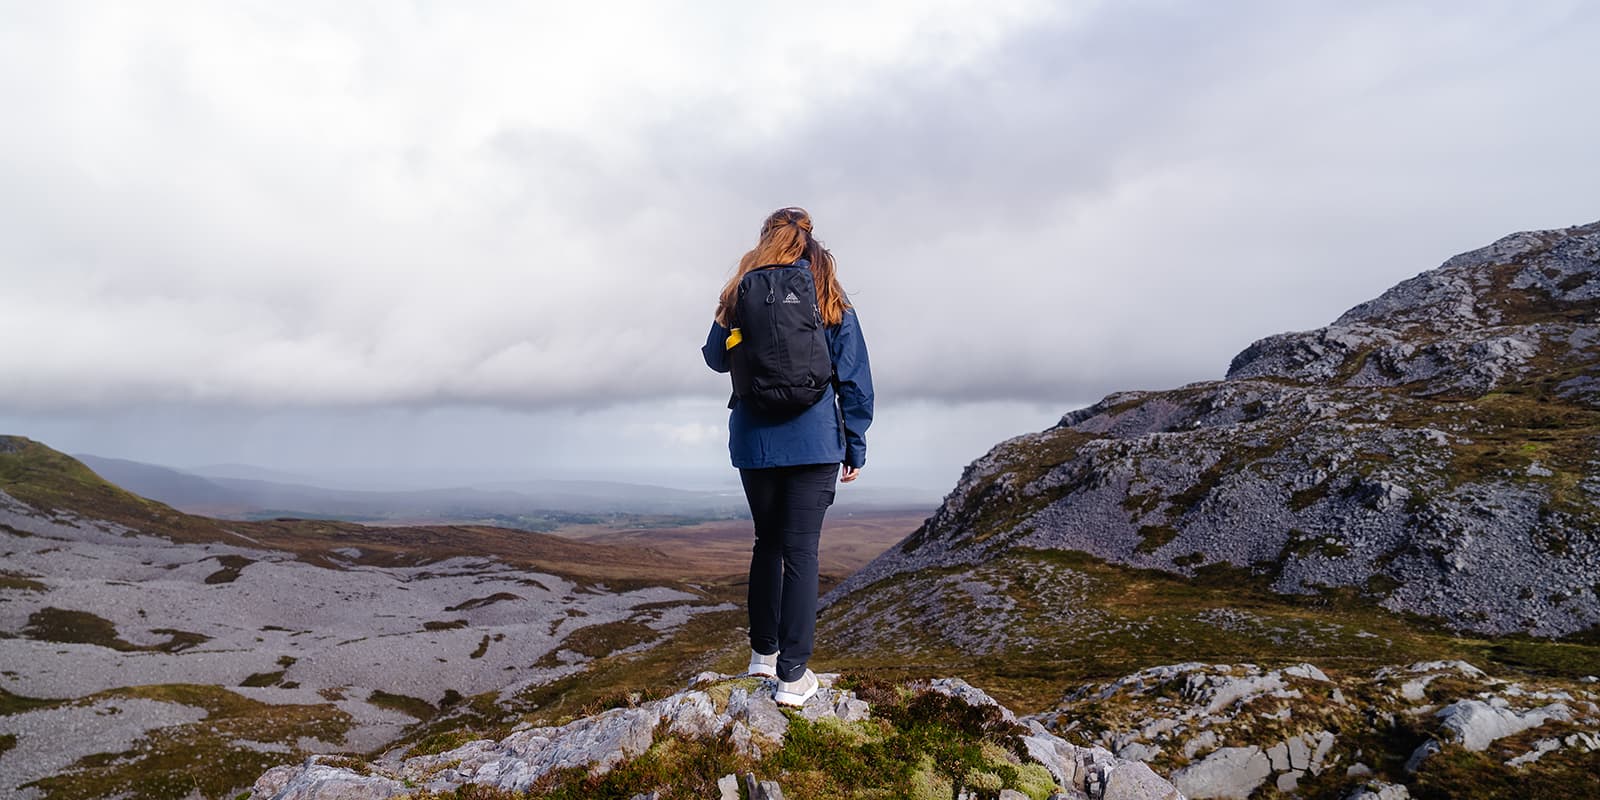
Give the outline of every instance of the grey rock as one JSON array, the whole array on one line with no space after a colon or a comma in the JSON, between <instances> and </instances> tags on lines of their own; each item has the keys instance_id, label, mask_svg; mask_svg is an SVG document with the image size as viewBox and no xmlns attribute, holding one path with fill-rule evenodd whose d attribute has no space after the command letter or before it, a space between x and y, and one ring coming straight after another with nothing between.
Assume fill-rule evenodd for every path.
<instances>
[{"instance_id":1,"label":"grey rock","mask_svg":"<svg viewBox=\"0 0 1600 800\"><path fill-rule=\"evenodd\" d=\"M623 760L642 754L653 743L655 730L661 719L658 708L652 707L613 709L559 728L538 728L511 734L490 752L479 755L476 763L465 761L456 769L472 776L470 781L512 791L522 791L543 775L558 769L584 767L601 774Z\"/></svg>"},{"instance_id":2,"label":"grey rock","mask_svg":"<svg viewBox=\"0 0 1600 800\"><path fill-rule=\"evenodd\" d=\"M1076 761L1073 757L1075 748L1057 737L1044 733L1023 737L1023 743L1025 750L1030 758L1046 767L1058 784L1069 787L1080 784L1080 776Z\"/></svg>"},{"instance_id":3,"label":"grey rock","mask_svg":"<svg viewBox=\"0 0 1600 800\"><path fill-rule=\"evenodd\" d=\"M1297 665L1285 668L1281 671L1285 675L1326 683L1331 682L1327 675L1314 665L1307 663Z\"/></svg>"},{"instance_id":4,"label":"grey rock","mask_svg":"<svg viewBox=\"0 0 1600 800\"><path fill-rule=\"evenodd\" d=\"M1404 765L1404 769L1407 774L1416 774L1426 760L1441 751L1442 747L1438 741L1430 739L1414 749Z\"/></svg>"},{"instance_id":5,"label":"grey rock","mask_svg":"<svg viewBox=\"0 0 1600 800\"><path fill-rule=\"evenodd\" d=\"M1311 762L1310 751L1302 737L1297 736L1287 740L1288 760L1291 769L1303 771L1309 769Z\"/></svg>"},{"instance_id":6,"label":"grey rock","mask_svg":"<svg viewBox=\"0 0 1600 800\"><path fill-rule=\"evenodd\" d=\"M729 737L736 753L754 759L759 759L763 756L760 747L754 742L751 730L744 721L732 721L729 730Z\"/></svg>"},{"instance_id":7,"label":"grey rock","mask_svg":"<svg viewBox=\"0 0 1600 800\"><path fill-rule=\"evenodd\" d=\"M302 767L292 780L286 780L273 791L271 787L279 782L277 776L266 782L258 780L252 791L256 796L269 797L275 800L381 800L403 794L409 791L402 783L384 777L358 775L345 769L314 763Z\"/></svg>"},{"instance_id":8,"label":"grey rock","mask_svg":"<svg viewBox=\"0 0 1600 800\"><path fill-rule=\"evenodd\" d=\"M1120 748L1115 752L1118 758L1130 761L1143 762L1151 761L1158 757L1162 751L1161 747L1141 742L1132 742Z\"/></svg>"},{"instance_id":9,"label":"grey rock","mask_svg":"<svg viewBox=\"0 0 1600 800\"><path fill-rule=\"evenodd\" d=\"M1316 736L1316 747L1311 756L1311 770L1315 773L1320 773L1323 764L1336 742L1336 738L1334 734L1328 731L1319 731Z\"/></svg>"},{"instance_id":10,"label":"grey rock","mask_svg":"<svg viewBox=\"0 0 1600 800\"><path fill-rule=\"evenodd\" d=\"M777 782L768 780L769 781L761 781L758 786L759 794L758 800L784 800L784 796ZM753 794L753 798L757 797Z\"/></svg>"},{"instance_id":11,"label":"grey rock","mask_svg":"<svg viewBox=\"0 0 1600 800\"><path fill-rule=\"evenodd\" d=\"M738 786L739 782L738 776L734 774L729 774L719 779L717 784L720 796L718 800L741 800Z\"/></svg>"},{"instance_id":12,"label":"grey rock","mask_svg":"<svg viewBox=\"0 0 1600 800\"><path fill-rule=\"evenodd\" d=\"M753 735L774 742L782 741L787 732L789 723L788 719L779 708L773 698L770 682L755 694L750 696L743 705L743 720L749 727Z\"/></svg>"},{"instance_id":13,"label":"grey rock","mask_svg":"<svg viewBox=\"0 0 1600 800\"><path fill-rule=\"evenodd\" d=\"M834 715L843 722L856 722L867 719L870 715L870 707L866 702L856 698L852 694L840 697L834 708Z\"/></svg>"},{"instance_id":14,"label":"grey rock","mask_svg":"<svg viewBox=\"0 0 1600 800\"><path fill-rule=\"evenodd\" d=\"M1009 722L1016 722L1016 717L1012 712L981 690L958 678L942 678L930 682L927 687L933 691L960 699L972 706L988 706L998 708L1002 713L1002 718Z\"/></svg>"},{"instance_id":15,"label":"grey rock","mask_svg":"<svg viewBox=\"0 0 1600 800\"><path fill-rule=\"evenodd\" d=\"M1303 770L1291 770L1291 771L1279 774L1275 781L1276 788L1281 792L1292 794L1298 790L1299 780L1307 773Z\"/></svg>"},{"instance_id":16,"label":"grey rock","mask_svg":"<svg viewBox=\"0 0 1600 800\"><path fill-rule=\"evenodd\" d=\"M1172 784L1158 776L1150 767L1142 763L1131 763L1118 766L1106 775L1102 800L1183 800L1183 797Z\"/></svg>"},{"instance_id":17,"label":"grey rock","mask_svg":"<svg viewBox=\"0 0 1600 800\"><path fill-rule=\"evenodd\" d=\"M1569 721L1571 714L1566 705L1554 704L1520 713L1505 707L1497 707L1481 700L1462 700L1440 709L1436 714L1447 737L1470 751L1483 751L1495 740L1541 726L1551 720Z\"/></svg>"},{"instance_id":18,"label":"grey rock","mask_svg":"<svg viewBox=\"0 0 1600 800\"><path fill-rule=\"evenodd\" d=\"M1506 766L1517 768L1535 762L1548 753L1561 749L1562 744L1561 740L1550 738L1535 740L1530 750L1505 762Z\"/></svg>"},{"instance_id":19,"label":"grey rock","mask_svg":"<svg viewBox=\"0 0 1600 800\"><path fill-rule=\"evenodd\" d=\"M1266 752L1272 770L1279 772L1286 771L1290 768L1289 753L1287 744L1281 742L1268 748Z\"/></svg>"},{"instance_id":20,"label":"grey rock","mask_svg":"<svg viewBox=\"0 0 1600 800\"><path fill-rule=\"evenodd\" d=\"M1346 796L1346 800L1410 800L1411 796L1407 787L1401 784L1394 784L1382 782L1375 782L1357 788Z\"/></svg>"},{"instance_id":21,"label":"grey rock","mask_svg":"<svg viewBox=\"0 0 1600 800\"><path fill-rule=\"evenodd\" d=\"M1199 762L1180 769L1171 775L1171 783L1186 797L1202 800L1206 798L1235 798L1243 800L1265 782L1272 772L1268 758L1257 746L1220 748Z\"/></svg>"},{"instance_id":22,"label":"grey rock","mask_svg":"<svg viewBox=\"0 0 1600 800\"><path fill-rule=\"evenodd\" d=\"M1185 757L1191 760L1201 753L1215 749L1220 741L1219 736L1213 731L1208 730L1198 734L1185 743L1183 750Z\"/></svg>"},{"instance_id":23,"label":"grey rock","mask_svg":"<svg viewBox=\"0 0 1600 800\"><path fill-rule=\"evenodd\" d=\"M1027 795L1018 791L1009 789L1003 789L999 792L997 800L1029 800Z\"/></svg>"},{"instance_id":24,"label":"grey rock","mask_svg":"<svg viewBox=\"0 0 1600 800\"><path fill-rule=\"evenodd\" d=\"M692 737L711 736L721 731L731 720L730 716L718 714L708 694L702 691L692 691L676 695L668 701L664 701L660 707L663 722L670 732Z\"/></svg>"}]
</instances>

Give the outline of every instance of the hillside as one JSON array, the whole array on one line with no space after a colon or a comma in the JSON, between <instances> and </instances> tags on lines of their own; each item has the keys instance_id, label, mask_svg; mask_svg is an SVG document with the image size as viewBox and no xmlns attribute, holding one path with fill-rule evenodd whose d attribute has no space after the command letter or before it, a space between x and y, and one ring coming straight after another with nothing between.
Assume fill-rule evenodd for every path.
<instances>
[{"instance_id":1,"label":"hillside","mask_svg":"<svg viewBox=\"0 0 1600 800\"><path fill-rule=\"evenodd\" d=\"M1593 688L1600 675L1600 260L1600 223L1574 228L1514 235L1405 281L1320 329L1265 337L1238 354L1224 378L1161 391L1120 392L1068 414L1054 428L1001 443L970 465L940 508L916 531L828 594L819 624L817 658L837 669L903 679L935 670L964 677L1073 742L1103 745L1122 757L1148 763L1190 797L1587 798L1600 791L1600 711Z\"/></svg>"},{"instance_id":2,"label":"hillside","mask_svg":"<svg viewBox=\"0 0 1600 800\"><path fill-rule=\"evenodd\" d=\"M1600 329L1600 222L1570 229L1515 234L1399 284L1320 329L1261 338L1234 358L1225 378L1167 390L1117 393L1067 415L1052 429L1008 440L970 465L938 511L913 535L854 576L830 596L835 604L883 593L882 582L909 575L907 586L930 582L941 570L979 568L1022 553L1076 551L1112 564L1189 576L1234 569L1280 594L1367 599L1388 610L1427 617L1466 632L1560 637L1592 631L1600 619Z\"/></svg>"}]
</instances>

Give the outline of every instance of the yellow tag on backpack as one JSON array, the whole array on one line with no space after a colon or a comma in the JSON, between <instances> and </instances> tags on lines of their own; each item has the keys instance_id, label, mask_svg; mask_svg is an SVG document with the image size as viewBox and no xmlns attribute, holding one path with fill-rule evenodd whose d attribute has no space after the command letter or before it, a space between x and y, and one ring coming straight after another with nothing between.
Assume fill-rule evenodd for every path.
<instances>
[{"instance_id":1,"label":"yellow tag on backpack","mask_svg":"<svg viewBox=\"0 0 1600 800\"><path fill-rule=\"evenodd\" d=\"M740 328L733 328L725 341L725 350L730 350L742 341L742 334Z\"/></svg>"}]
</instances>

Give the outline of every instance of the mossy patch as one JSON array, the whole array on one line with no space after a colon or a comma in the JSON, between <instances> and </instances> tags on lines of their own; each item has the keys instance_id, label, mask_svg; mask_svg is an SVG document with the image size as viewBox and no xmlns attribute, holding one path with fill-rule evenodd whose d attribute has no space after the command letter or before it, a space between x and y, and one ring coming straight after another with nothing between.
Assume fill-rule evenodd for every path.
<instances>
[{"instance_id":1,"label":"mossy patch","mask_svg":"<svg viewBox=\"0 0 1600 800\"><path fill-rule=\"evenodd\" d=\"M570 632L562 642L561 648L592 658L601 657L631 646L657 638L660 634L648 626L638 622L624 620L582 627Z\"/></svg>"},{"instance_id":2,"label":"mossy patch","mask_svg":"<svg viewBox=\"0 0 1600 800\"><path fill-rule=\"evenodd\" d=\"M40 576L20 572L5 570L0 570L0 590L9 590L39 592L46 592L48 587L44 584L32 579Z\"/></svg>"},{"instance_id":3,"label":"mossy patch","mask_svg":"<svg viewBox=\"0 0 1600 800\"><path fill-rule=\"evenodd\" d=\"M245 687L265 687L277 685L281 683L289 667L296 663L297 659L292 656L284 655L279 658L277 663L282 669L270 672L255 673L245 678L239 685Z\"/></svg>"},{"instance_id":4,"label":"mossy patch","mask_svg":"<svg viewBox=\"0 0 1600 800\"><path fill-rule=\"evenodd\" d=\"M65 704L70 701L64 700L28 697L14 694L0 687L0 716L5 716L43 708L50 708Z\"/></svg>"},{"instance_id":5,"label":"mossy patch","mask_svg":"<svg viewBox=\"0 0 1600 800\"><path fill-rule=\"evenodd\" d=\"M426 631L439 631L466 628L469 624L467 620L461 619L456 620L434 621L425 621L422 628Z\"/></svg>"},{"instance_id":6,"label":"mossy patch","mask_svg":"<svg viewBox=\"0 0 1600 800\"><path fill-rule=\"evenodd\" d=\"M516 601L523 600L521 596L508 592L498 592L488 596L470 599L449 607L444 610L457 612L480 608L497 602Z\"/></svg>"},{"instance_id":7,"label":"mossy patch","mask_svg":"<svg viewBox=\"0 0 1600 800\"><path fill-rule=\"evenodd\" d=\"M387 692L382 690L373 690L365 701L372 705L397 711L424 721L431 719L438 714L438 709L431 703L422 699L401 694Z\"/></svg>"},{"instance_id":8,"label":"mossy patch","mask_svg":"<svg viewBox=\"0 0 1600 800\"><path fill-rule=\"evenodd\" d=\"M236 580L245 566L254 563L254 560L235 554L218 556L216 560L221 564L221 568L207 576L204 580L204 584L217 584L230 583Z\"/></svg>"},{"instance_id":9,"label":"mossy patch","mask_svg":"<svg viewBox=\"0 0 1600 800\"><path fill-rule=\"evenodd\" d=\"M1138 533L1140 541L1135 547L1135 552L1143 554L1152 554L1175 539L1181 533L1171 525L1144 525L1139 528Z\"/></svg>"}]
</instances>

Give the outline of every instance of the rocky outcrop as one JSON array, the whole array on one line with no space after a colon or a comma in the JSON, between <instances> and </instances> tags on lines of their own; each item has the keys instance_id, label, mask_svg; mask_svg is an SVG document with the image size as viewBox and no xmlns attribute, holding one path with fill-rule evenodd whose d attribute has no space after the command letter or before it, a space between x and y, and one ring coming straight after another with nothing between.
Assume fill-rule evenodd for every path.
<instances>
[{"instance_id":1,"label":"rocky outcrop","mask_svg":"<svg viewBox=\"0 0 1600 800\"><path fill-rule=\"evenodd\" d=\"M725 740L740 754L755 760L783 749L793 719L859 732L848 735L866 737L875 709L854 691L836 685L837 675L821 675L824 687L800 709L786 712L773 701L774 682L705 673L687 688L663 699L612 709L556 727L525 727L500 740L477 740L443 753L410 756L400 748L369 764L314 756L302 764L273 768L257 779L250 796L256 800L345 800L392 797L417 791L450 792L470 784L516 792L540 788L541 779L574 767L601 776L667 740ZM1019 722L1016 716L984 692L952 677L910 686L910 691L947 696L972 709L992 709L997 722L1014 730L1012 745L1048 780L1027 785L1031 792L1005 788L1006 796L1084 800L1182 800L1182 794L1143 763L1117 757L1101 746L1071 744L1037 721ZM745 779L768 797L781 797L781 776L758 782L752 776ZM717 783L722 794L736 793L740 777L730 774ZM1025 759L1011 755L1019 768ZM643 791L667 787L638 787Z\"/></svg>"},{"instance_id":2,"label":"rocky outcrop","mask_svg":"<svg viewBox=\"0 0 1600 800\"><path fill-rule=\"evenodd\" d=\"M1600 765L1600 686L1593 682L1496 680L1464 661L1442 661L1381 668L1373 671L1332 676L1310 663L1269 670L1253 665L1176 664L1149 668L1108 683L1086 685L1067 695L1055 708L1029 718L1072 741L1102 746L1122 758L1147 762L1171 776L1172 784L1189 798L1245 798L1275 792L1286 796L1408 798L1407 783L1432 786L1435 796L1464 796L1460 789L1444 791L1439 781L1475 779L1459 763L1441 766L1440 754L1476 753L1490 756L1482 764L1497 780L1529 774L1530 765L1548 756L1557 781L1567 774L1592 779Z\"/></svg>"},{"instance_id":3,"label":"rocky outcrop","mask_svg":"<svg viewBox=\"0 0 1600 800\"><path fill-rule=\"evenodd\" d=\"M1264 337L1234 358L1225 378L1162 391L1122 392L1065 415L1056 427L1003 442L969 466L942 506L919 530L838 587L827 599L830 604L886 578L933 568L983 564L1010 550L1076 550L1110 562L1188 575L1213 564L1249 568L1282 593L1311 594L1348 586L1391 609L1435 617L1457 628L1493 634L1523 632L1554 637L1591 629L1600 619L1600 458L1600 223L1563 230L1516 234L1402 283L1321 329Z\"/></svg>"}]
</instances>

